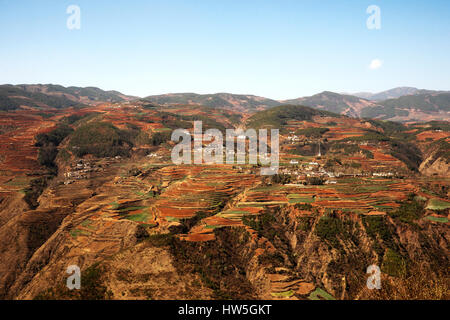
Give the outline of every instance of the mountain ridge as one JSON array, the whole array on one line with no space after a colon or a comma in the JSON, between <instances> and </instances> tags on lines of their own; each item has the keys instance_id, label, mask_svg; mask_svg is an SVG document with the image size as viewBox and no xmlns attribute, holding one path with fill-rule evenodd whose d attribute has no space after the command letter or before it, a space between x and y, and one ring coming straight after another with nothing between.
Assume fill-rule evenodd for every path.
<instances>
[{"instance_id":1,"label":"mountain ridge","mask_svg":"<svg viewBox=\"0 0 450 320\"><path fill-rule=\"evenodd\" d=\"M359 94L368 98L352 95L325 91L311 96L285 100L276 100L249 94L235 94L223 92L212 94L182 93L172 93L157 95L151 95L143 98L127 95L113 90L105 91L96 87L67 87L50 84L42 84L26 85L0 85L0 110L11 110L23 108L35 108L39 109L54 108L58 109L62 108L93 105L104 103L120 103L136 101L164 106L177 105L183 105L202 106L225 109L247 113L252 113L287 104L308 106L318 110L327 111L343 115L360 118L372 118L404 122L413 121L450 120L450 92L426 90L409 87L400 87L375 94L367 93ZM378 97L392 97L392 98L380 101L369 100Z\"/></svg>"}]
</instances>

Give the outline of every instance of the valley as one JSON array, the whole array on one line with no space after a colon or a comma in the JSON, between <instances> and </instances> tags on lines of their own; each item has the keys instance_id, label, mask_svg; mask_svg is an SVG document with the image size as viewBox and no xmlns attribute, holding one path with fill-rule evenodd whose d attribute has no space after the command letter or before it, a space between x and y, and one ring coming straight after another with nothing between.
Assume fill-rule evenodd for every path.
<instances>
[{"instance_id":1,"label":"valley","mask_svg":"<svg viewBox=\"0 0 450 320\"><path fill-rule=\"evenodd\" d=\"M100 101L81 107L3 110L0 119L0 297L6 299L327 299L448 299L450 184L449 158L450 124L445 121L399 123L374 119L361 119L297 105L275 105L271 108L241 109L123 99L114 102ZM171 160L171 132L179 127L192 131L194 121L202 121L204 129L251 128L280 128L280 168L275 176L260 176L260 164L230 164L174 165ZM375 292L366 288L366 268L374 264L381 267L383 290ZM81 290L69 291L65 285L68 265L79 265L84 282Z\"/></svg>"}]
</instances>

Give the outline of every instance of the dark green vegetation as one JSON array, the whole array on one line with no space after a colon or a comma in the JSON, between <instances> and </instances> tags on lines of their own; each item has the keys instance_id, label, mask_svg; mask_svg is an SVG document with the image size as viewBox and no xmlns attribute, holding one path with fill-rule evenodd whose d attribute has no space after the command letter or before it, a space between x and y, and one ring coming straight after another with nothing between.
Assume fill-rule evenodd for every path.
<instances>
[{"instance_id":1,"label":"dark green vegetation","mask_svg":"<svg viewBox=\"0 0 450 320\"><path fill-rule=\"evenodd\" d=\"M407 223L411 223L418 219L422 217L424 213L425 203L417 199L414 195L410 195L408 200L406 202L402 203L400 207L395 211L388 214L395 219L398 219L403 222Z\"/></svg>"},{"instance_id":2,"label":"dark green vegetation","mask_svg":"<svg viewBox=\"0 0 450 320\"><path fill-rule=\"evenodd\" d=\"M161 144L171 140L171 132L156 132L156 133L152 135L150 143L154 146L158 146L161 145Z\"/></svg>"},{"instance_id":3,"label":"dark green vegetation","mask_svg":"<svg viewBox=\"0 0 450 320\"><path fill-rule=\"evenodd\" d=\"M276 234L275 230L272 224L276 223L276 219L273 213L267 212L259 216L243 216L243 223L259 233L259 234L263 234L269 238L267 239L273 239Z\"/></svg>"},{"instance_id":4,"label":"dark green vegetation","mask_svg":"<svg viewBox=\"0 0 450 320\"><path fill-rule=\"evenodd\" d=\"M313 116L320 115L331 115L338 116L329 112L317 110L307 107L303 106L287 105L283 105L259 112L255 114L248 119L247 126L248 128L257 129L265 127L269 127L276 129L280 129L282 132L286 130L282 127L285 126L289 120L311 120Z\"/></svg>"},{"instance_id":5,"label":"dark green vegetation","mask_svg":"<svg viewBox=\"0 0 450 320\"><path fill-rule=\"evenodd\" d=\"M395 251L389 248L388 248L385 253L383 257L383 261L381 267L382 272L383 272L395 277L402 277L406 275L407 267L406 260L399 254Z\"/></svg>"},{"instance_id":6,"label":"dark green vegetation","mask_svg":"<svg viewBox=\"0 0 450 320\"><path fill-rule=\"evenodd\" d=\"M323 185L325 183L325 179L321 177L307 177L306 181L306 185Z\"/></svg>"},{"instance_id":7,"label":"dark green vegetation","mask_svg":"<svg viewBox=\"0 0 450 320\"><path fill-rule=\"evenodd\" d=\"M271 182L277 184L287 184L291 182L291 175L283 174L276 174L272 176L271 177Z\"/></svg>"},{"instance_id":8,"label":"dark green vegetation","mask_svg":"<svg viewBox=\"0 0 450 320\"><path fill-rule=\"evenodd\" d=\"M405 131L408 130L406 126L400 123L391 121L387 121L372 119L368 119L367 122L383 130L384 134L386 135L390 135Z\"/></svg>"},{"instance_id":9,"label":"dark green vegetation","mask_svg":"<svg viewBox=\"0 0 450 320\"><path fill-rule=\"evenodd\" d=\"M364 226L368 235L372 240L372 246L378 256L379 262L381 262L381 271L395 277L402 277L406 275L407 268L406 270L407 259L403 257L404 256L398 252L405 252L401 245L399 245L398 240L395 235L396 235L395 227L389 223L385 216L365 216L363 219Z\"/></svg>"},{"instance_id":10,"label":"dark green vegetation","mask_svg":"<svg viewBox=\"0 0 450 320\"><path fill-rule=\"evenodd\" d=\"M36 209L39 205L38 199L47 186L48 185L48 181L52 179L54 177L52 176L45 176L31 180L30 184L24 189L24 200L28 205L31 209Z\"/></svg>"},{"instance_id":11,"label":"dark green vegetation","mask_svg":"<svg viewBox=\"0 0 450 320\"><path fill-rule=\"evenodd\" d=\"M384 216L364 216L363 219L363 223L367 233L374 242L374 248L378 255L381 256L385 247L393 249L393 250L397 248L393 238L394 231L392 227Z\"/></svg>"},{"instance_id":12,"label":"dark green vegetation","mask_svg":"<svg viewBox=\"0 0 450 320\"><path fill-rule=\"evenodd\" d=\"M343 222L339 218L331 216L323 216L319 221L316 226L315 232L317 236L326 241L333 247L339 247L339 241L338 237L345 234Z\"/></svg>"},{"instance_id":13,"label":"dark green vegetation","mask_svg":"<svg viewBox=\"0 0 450 320\"><path fill-rule=\"evenodd\" d=\"M58 147L63 140L74 131L72 128L66 125L61 125L47 133L43 133L36 136L36 146L39 147L38 160L40 164L47 167L51 169L56 169L56 166L54 162L58 153Z\"/></svg>"},{"instance_id":14,"label":"dark green vegetation","mask_svg":"<svg viewBox=\"0 0 450 320\"><path fill-rule=\"evenodd\" d=\"M138 134L132 130L121 130L110 123L104 122L90 122L92 123L85 124L77 128L70 138L69 147L72 152L78 157L82 157L87 154L91 154L98 157L128 156L133 145L132 140Z\"/></svg>"}]
</instances>

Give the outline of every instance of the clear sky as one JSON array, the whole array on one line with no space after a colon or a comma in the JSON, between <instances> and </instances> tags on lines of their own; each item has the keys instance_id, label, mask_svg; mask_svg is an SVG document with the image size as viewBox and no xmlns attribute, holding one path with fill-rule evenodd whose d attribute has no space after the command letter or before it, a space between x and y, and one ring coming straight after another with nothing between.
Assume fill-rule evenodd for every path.
<instances>
[{"instance_id":1,"label":"clear sky","mask_svg":"<svg viewBox=\"0 0 450 320\"><path fill-rule=\"evenodd\" d=\"M227 92L259 95L276 99L285 99L314 94L326 90L338 92L380 91L399 86L411 86L428 89L450 90L450 0L425 1L381 0L275 0L175 0L148 1L118 0L0 0L0 83L52 83L67 86L93 86L139 96L175 92L189 92L206 93ZM66 23L70 15L66 13L67 7L73 4L81 8L81 30L68 30ZM365 24L370 15L365 10L371 5L377 5L381 10L381 30L369 30Z\"/></svg>"}]
</instances>

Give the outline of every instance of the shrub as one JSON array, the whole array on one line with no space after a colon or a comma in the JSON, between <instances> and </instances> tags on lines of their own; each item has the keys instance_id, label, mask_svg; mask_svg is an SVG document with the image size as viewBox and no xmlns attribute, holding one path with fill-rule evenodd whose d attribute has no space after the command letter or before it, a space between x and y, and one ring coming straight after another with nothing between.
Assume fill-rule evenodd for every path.
<instances>
[{"instance_id":1,"label":"shrub","mask_svg":"<svg viewBox=\"0 0 450 320\"><path fill-rule=\"evenodd\" d=\"M388 248L385 253L381 267L381 270L386 273L392 276L397 277L401 277L406 275L406 262L400 254L393 250Z\"/></svg>"},{"instance_id":2,"label":"shrub","mask_svg":"<svg viewBox=\"0 0 450 320\"><path fill-rule=\"evenodd\" d=\"M410 223L418 219L423 215L425 206L424 203L416 198L411 199L411 196L409 200L401 204L401 205L396 211L389 213L392 218L398 219L403 222Z\"/></svg>"},{"instance_id":3,"label":"shrub","mask_svg":"<svg viewBox=\"0 0 450 320\"><path fill-rule=\"evenodd\" d=\"M263 235L270 240L274 238L276 234L275 227L276 219L273 213L267 212L259 216L243 216L242 222L246 225L250 227L254 230L259 234Z\"/></svg>"},{"instance_id":4,"label":"shrub","mask_svg":"<svg viewBox=\"0 0 450 320\"><path fill-rule=\"evenodd\" d=\"M73 129L66 125L58 126L58 127L47 133L41 133L36 136L36 141L35 146L39 147L38 156L38 162L42 165L54 170L57 168L54 162L58 153L58 148L57 148L64 139L73 132Z\"/></svg>"},{"instance_id":5,"label":"shrub","mask_svg":"<svg viewBox=\"0 0 450 320\"><path fill-rule=\"evenodd\" d=\"M386 219L382 216L363 216L363 223L365 227L367 233L375 242L378 238L381 239L386 246L393 249L396 248L392 234L392 231L387 223ZM376 251L380 254L381 247L376 244L375 246L380 250Z\"/></svg>"},{"instance_id":6,"label":"shrub","mask_svg":"<svg viewBox=\"0 0 450 320\"><path fill-rule=\"evenodd\" d=\"M36 137L36 141L35 146L37 147L41 147L52 144L57 147L67 136L73 132L73 129L66 125L61 125L51 131L47 133L42 133L37 135Z\"/></svg>"},{"instance_id":7,"label":"shrub","mask_svg":"<svg viewBox=\"0 0 450 320\"><path fill-rule=\"evenodd\" d=\"M306 184L311 185L323 185L325 183L325 179L321 177L307 177L306 182Z\"/></svg>"},{"instance_id":8,"label":"shrub","mask_svg":"<svg viewBox=\"0 0 450 320\"><path fill-rule=\"evenodd\" d=\"M167 132L158 132L154 134L153 135L150 140L151 145L156 146L158 146L166 142L171 140L171 132Z\"/></svg>"},{"instance_id":9,"label":"shrub","mask_svg":"<svg viewBox=\"0 0 450 320\"><path fill-rule=\"evenodd\" d=\"M121 130L109 123L103 122L93 122L81 126L74 132L70 141L69 146L76 156L81 157L87 154L91 154L98 157L128 156L133 144L132 142L133 134L125 130Z\"/></svg>"},{"instance_id":10,"label":"shrub","mask_svg":"<svg viewBox=\"0 0 450 320\"><path fill-rule=\"evenodd\" d=\"M327 217L323 216L319 221L316 226L315 231L316 235L322 239L328 242L335 247L339 246L339 241L337 236L344 232L343 222L339 219L334 217Z\"/></svg>"},{"instance_id":11,"label":"shrub","mask_svg":"<svg viewBox=\"0 0 450 320\"><path fill-rule=\"evenodd\" d=\"M286 174L277 174L272 176L271 175L271 179L272 183L281 184L287 184L291 182L291 176Z\"/></svg>"}]
</instances>

